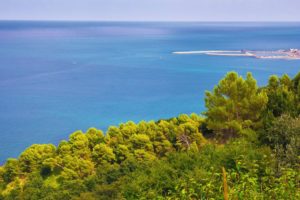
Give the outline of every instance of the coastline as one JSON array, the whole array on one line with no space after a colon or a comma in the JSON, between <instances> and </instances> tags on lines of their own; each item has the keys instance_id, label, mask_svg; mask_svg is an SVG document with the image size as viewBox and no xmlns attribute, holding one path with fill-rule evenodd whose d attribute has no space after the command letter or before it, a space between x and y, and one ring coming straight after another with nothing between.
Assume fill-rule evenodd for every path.
<instances>
[{"instance_id":1,"label":"coastline","mask_svg":"<svg viewBox=\"0 0 300 200\"><path fill-rule=\"evenodd\" d=\"M253 57L259 59L276 59L295 60L299 60L300 58L300 50L296 49L289 49L291 50L287 50L267 51L263 51L243 50L238 51L234 50L215 50L195 51L178 51L172 52L173 54L184 55L196 54L214 56L228 56L249 57Z\"/></svg>"}]
</instances>

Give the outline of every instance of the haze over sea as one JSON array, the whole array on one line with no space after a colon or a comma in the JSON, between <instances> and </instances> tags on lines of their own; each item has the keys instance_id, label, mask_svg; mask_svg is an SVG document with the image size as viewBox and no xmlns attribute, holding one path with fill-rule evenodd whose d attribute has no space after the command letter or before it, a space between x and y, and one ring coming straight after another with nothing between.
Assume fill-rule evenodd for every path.
<instances>
[{"instance_id":1,"label":"haze over sea","mask_svg":"<svg viewBox=\"0 0 300 200\"><path fill-rule=\"evenodd\" d=\"M90 127L95 127L106 130L109 125L114 125L131 120L135 121L167 118L176 116L181 113L204 112L204 90L211 90L226 73L233 70L245 76L248 71L252 72L259 85L266 84L268 77L273 74L281 75L285 73L293 77L300 69L300 60L265 60L246 57L216 57L204 55L174 55L172 51L213 50L273 50L295 48L300 48L300 23L217 23L117 22L45 22L23 21L0 21L0 164L8 157L15 157L27 147L34 143L52 143L56 144L63 139L67 139L69 134L78 129L85 130Z\"/></svg>"}]
</instances>

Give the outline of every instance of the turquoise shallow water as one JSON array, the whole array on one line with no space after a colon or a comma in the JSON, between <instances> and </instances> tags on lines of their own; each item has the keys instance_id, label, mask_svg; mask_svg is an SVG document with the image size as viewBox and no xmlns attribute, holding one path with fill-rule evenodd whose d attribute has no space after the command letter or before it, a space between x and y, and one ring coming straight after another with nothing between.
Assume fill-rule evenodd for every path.
<instances>
[{"instance_id":1,"label":"turquoise shallow water","mask_svg":"<svg viewBox=\"0 0 300 200\"><path fill-rule=\"evenodd\" d=\"M300 48L300 23L157 23L93 22L40 22L0 21L0 163L8 157L15 157L28 146L34 143L58 143L61 139L66 139L71 132L80 129L85 130L89 127L95 127L105 129L110 125L114 125L131 120L135 121L156 119L172 117L182 113L201 113L204 109L204 91L212 88L226 72L234 70L244 75L250 70L261 85L265 84L271 74L281 74L286 73L293 76L300 70L300 60L262 60L244 57L214 57L203 55L173 55L172 51L213 50L238 50L242 49L257 50L271 50L295 48Z\"/></svg>"}]
</instances>

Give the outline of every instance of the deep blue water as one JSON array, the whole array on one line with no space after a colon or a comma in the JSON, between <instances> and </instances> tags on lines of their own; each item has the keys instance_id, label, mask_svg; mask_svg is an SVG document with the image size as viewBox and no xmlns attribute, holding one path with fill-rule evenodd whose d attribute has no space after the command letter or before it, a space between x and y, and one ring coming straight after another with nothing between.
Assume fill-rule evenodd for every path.
<instances>
[{"instance_id":1,"label":"deep blue water","mask_svg":"<svg viewBox=\"0 0 300 200\"><path fill-rule=\"evenodd\" d=\"M226 72L234 70L244 75L250 70L261 85L266 84L268 77L273 74L280 75L286 73L293 77L300 69L300 60L261 60L252 58L236 57L212 57L204 55L173 55L172 51L209 50L238 50L242 49L257 50L271 50L295 48L300 48L300 23L141 23L107 22L32 22L0 21L0 164L8 157L15 157L28 146L34 143L57 143L79 128L85 131L89 127L95 127L105 129L110 125L116 125L129 120L138 121L173 117L181 113L201 113L204 109L204 91L212 88Z\"/></svg>"}]
</instances>

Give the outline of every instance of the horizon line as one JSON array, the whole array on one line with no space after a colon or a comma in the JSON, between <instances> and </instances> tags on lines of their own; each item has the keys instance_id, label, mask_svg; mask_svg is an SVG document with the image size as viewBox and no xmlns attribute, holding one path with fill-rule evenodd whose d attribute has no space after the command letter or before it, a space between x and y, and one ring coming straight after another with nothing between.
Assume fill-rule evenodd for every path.
<instances>
[{"instance_id":1,"label":"horizon line","mask_svg":"<svg viewBox=\"0 0 300 200\"><path fill-rule=\"evenodd\" d=\"M195 23L300 23L300 19L299 21L282 21L276 20L278 21L273 20L259 21L253 21L249 20L243 21L227 21L229 20L224 21L210 20L205 21L197 20L104 20L80 19L0 19L0 21L19 21L42 22L151 22L161 22L176 23L180 22Z\"/></svg>"}]
</instances>

